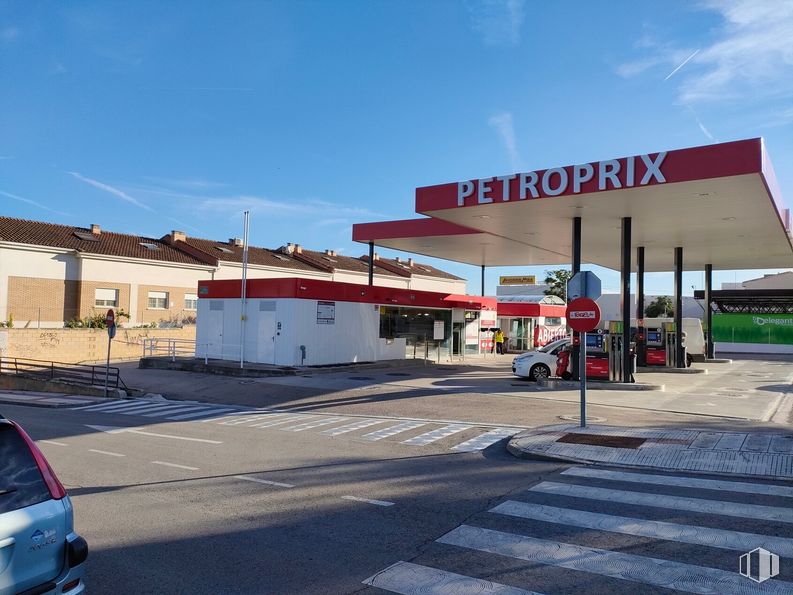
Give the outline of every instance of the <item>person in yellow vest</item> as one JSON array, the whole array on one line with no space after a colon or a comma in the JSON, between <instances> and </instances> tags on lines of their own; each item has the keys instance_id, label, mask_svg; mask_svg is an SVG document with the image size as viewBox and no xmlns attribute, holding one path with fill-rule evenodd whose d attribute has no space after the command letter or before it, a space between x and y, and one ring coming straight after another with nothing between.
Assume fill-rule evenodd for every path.
<instances>
[{"instance_id":1,"label":"person in yellow vest","mask_svg":"<svg viewBox=\"0 0 793 595\"><path fill-rule=\"evenodd\" d=\"M504 334L500 328L497 328L494 337L495 342L496 346L496 354L504 354L504 338L505 340Z\"/></svg>"}]
</instances>

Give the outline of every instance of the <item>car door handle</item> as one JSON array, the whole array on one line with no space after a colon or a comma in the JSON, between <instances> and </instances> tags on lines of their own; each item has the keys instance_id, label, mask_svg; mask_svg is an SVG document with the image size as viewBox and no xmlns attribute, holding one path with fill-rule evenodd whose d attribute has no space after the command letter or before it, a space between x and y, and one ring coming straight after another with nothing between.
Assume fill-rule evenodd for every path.
<instances>
[{"instance_id":1,"label":"car door handle","mask_svg":"<svg viewBox=\"0 0 793 595\"><path fill-rule=\"evenodd\" d=\"M11 537L9 537L4 539L0 540L0 549L13 545L15 542L15 538Z\"/></svg>"}]
</instances>

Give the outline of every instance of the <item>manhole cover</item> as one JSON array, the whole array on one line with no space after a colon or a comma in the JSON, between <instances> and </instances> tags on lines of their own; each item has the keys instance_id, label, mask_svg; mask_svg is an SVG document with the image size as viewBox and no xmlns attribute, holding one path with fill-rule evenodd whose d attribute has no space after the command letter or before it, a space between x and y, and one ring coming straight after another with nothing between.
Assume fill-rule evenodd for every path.
<instances>
[{"instance_id":1,"label":"manhole cover","mask_svg":"<svg viewBox=\"0 0 793 595\"><path fill-rule=\"evenodd\" d=\"M641 438L621 436L598 435L579 433L569 433L558 439L557 442L563 443L580 444L618 448L635 449L642 445L647 439Z\"/></svg>"},{"instance_id":2,"label":"manhole cover","mask_svg":"<svg viewBox=\"0 0 793 595\"><path fill-rule=\"evenodd\" d=\"M349 377L350 380L365 381L373 380L374 378L372 377L360 376L357 376L353 377Z\"/></svg>"},{"instance_id":3,"label":"manhole cover","mask_svg":"<svg viewBox=\"0 0 793 595\"><path fill-rule=\"evenodd\" d=\"M409 373L401 372L394 372L390 373L386 373L386 375L391 376L410 376L410 374Z\"/></svg>"},{"instance_id":4,"label":"manhole cover","mask_svg":"<svg viewBox=\"0 0 793 595\"><path fill-rule=\"evenodd\" d=\"M571 421L580 422L580 415L562 415L557 418L564 421ZM602 423L607 421L607 418L602 417L590 416L586 417L587 422L598 423Z\"/></svg>"}]
</instances>

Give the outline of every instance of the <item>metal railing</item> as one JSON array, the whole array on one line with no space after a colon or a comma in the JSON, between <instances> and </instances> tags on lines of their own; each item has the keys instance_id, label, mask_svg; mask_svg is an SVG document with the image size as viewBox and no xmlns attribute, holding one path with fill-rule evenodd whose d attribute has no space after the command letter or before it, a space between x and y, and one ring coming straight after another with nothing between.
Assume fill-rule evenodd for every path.
<instances>
[{"instance_id":1,"label":"metal railing","mask_svg":"<svg viewBox=\"0 0 793 595\"><path fill-rule=\"evenodd\" d=\"M170 358L173 362L176 357L196 357L196 341L188 339L160 338L145 338L143 341L143 357L156 356L165 356Z\"/></svg>"},{"instance_id":2,"label":"metal railing","mask_svg":"<svg viewBox=\"0 0 793 595\"><path fill-rule=\"evenodd\" d=\"M78 364L19 358L0 357L0 373L9 374L30 378L55 381L63 381L73 384L78 384L87 386L104 385L107 371L108 387L127 389L127 387L121 378L119 368L102 365Z\"/></svg>"}]
</instances>

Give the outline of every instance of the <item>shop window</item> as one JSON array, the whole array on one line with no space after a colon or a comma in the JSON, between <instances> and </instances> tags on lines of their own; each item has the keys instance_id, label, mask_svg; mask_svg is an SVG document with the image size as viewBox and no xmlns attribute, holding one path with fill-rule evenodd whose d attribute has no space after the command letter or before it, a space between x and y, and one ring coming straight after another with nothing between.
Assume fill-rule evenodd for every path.
<instances>
[{"instance_id":1,"label":"shop window","mask_svg":"<svg viewBox=\"0 0 793 595\"><path fill-rule=\"evenodd\" d=\"M168 292L154 291L148 291L148 303L147 305L148 309L167 309L169 302L169 296Z\"/></svg>"},{"instance_id":2,"label":"shop window","mask_svg":"<svg viewBox=\"0 0 793 595\"><path fill-rule=\"evenodd\" d=\"M193 293L185 293L185 303L184 308L187 310L197 310L197 295Z\"/></svg>"},{"instance_id":3,"label":"shop window","mask_svg":"<svg viewBox=\"0 0 793 595\"><path fill-rule=\"evenodd\" d=\"M100 288L95 288L95 307L118 307L118 289Z\"/></svg>"}]
</instances>

